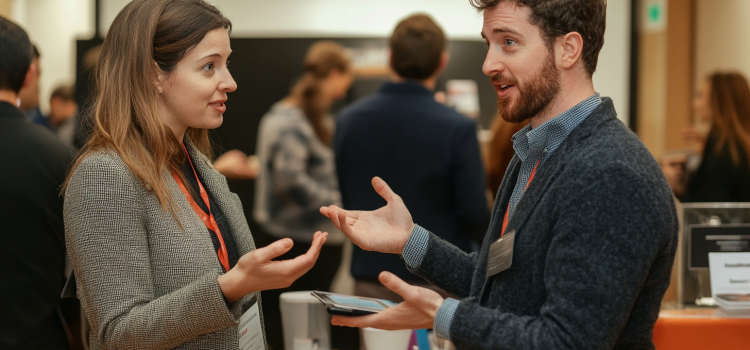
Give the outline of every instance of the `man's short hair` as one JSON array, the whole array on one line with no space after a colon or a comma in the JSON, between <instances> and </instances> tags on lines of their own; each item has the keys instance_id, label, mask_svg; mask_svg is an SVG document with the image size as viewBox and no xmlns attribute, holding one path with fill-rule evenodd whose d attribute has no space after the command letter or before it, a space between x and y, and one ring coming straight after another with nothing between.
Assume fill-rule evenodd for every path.
<instances>
[{"instance_id":1,"label":"man's short hair","mask_svg":"<svg viewBox=\"0 0 750 350\"><path fill-rule=\"evenodd\" d=\"M26 33L21 27L0 15L0 54L0 85L0 90L10 90L17 94L21 90L27 73L32 60L32 46Z\"/></svg>"},{"instance_id":2,"label":"man's short hair","mask_svg":"<svg viewBox=\"0 0 750 350\"><path fill-rule=\"evenodd\" d=\"M437 69L440 63L441 56L446 47L446 38L441 28L428 15L418 14L409 17L403 20L396 26L390 39L390 46L392 58L392 66L396 73L402 78L410 80L423 80L429 78Z\"/></svg>"},{"instance_id":3,"label":"man's short hair","mask_svg":"<svg viewBox=\"0 0 750 350\"><path fill-rule=\"evenodd\" d=\"M571 32L576 32L580 34L584 42L582 53L582 61L589 76L593 75L597 65L599 53L604 43L604 36L606 25L606 0L469 0L471 4L480 11L494 7L503 2L509 1L521 6L528 7L531 11L530 22L540 28L547 45L551 48L555 39Z\"/></svg>"},{"instance_id":4,"label":"man's short hair","mask_svg":"<svg viewBox=\"0 0 750 350\"><path fill-rule=\"evenodd\" d=\"M55 88L52 93L50 99L51 100L55 98L57 98L61 99L65 101L75 102L74 94L74 90L72 86L60 86L56 88Z\"/></svg>"}]
</instances>

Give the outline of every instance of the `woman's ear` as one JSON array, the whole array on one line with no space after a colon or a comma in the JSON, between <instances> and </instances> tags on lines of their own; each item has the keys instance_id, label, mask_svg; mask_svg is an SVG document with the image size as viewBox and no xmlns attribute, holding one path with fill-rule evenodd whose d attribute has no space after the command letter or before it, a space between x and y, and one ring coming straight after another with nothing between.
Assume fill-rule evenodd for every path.
<instances>
[{"instance_id":1,"label":"woman's ear","mask_svg":"<svg viewBox=\"0 0 750 350\"><path fill-rule=\"evenodd\" d=\"M154 84L160 94L163 92L163 85L166 80L167 76L160 68L156 62L154 62L155 75L156 79L155 78Z\"/></svg>"}]
</instances>

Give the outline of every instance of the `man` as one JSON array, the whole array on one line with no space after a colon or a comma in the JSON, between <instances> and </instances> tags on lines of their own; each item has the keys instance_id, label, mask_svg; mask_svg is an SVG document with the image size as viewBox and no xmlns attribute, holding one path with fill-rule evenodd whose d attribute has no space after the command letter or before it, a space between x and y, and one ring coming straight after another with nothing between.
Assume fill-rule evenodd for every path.
<instances>
[{"instance_id":1,"label":"man","mask_svg":"<svg viewBox=\"0 0 750 350\"><path fill-rule=\"evenodd\" d=\"M31 122L17 107L20 103L18 94L22 87L27 86L35 77L35 70L32 64L32 47L26 34L19 26L0 16L0 115L0 314L0 349L67 349L67 341L59 315L58 306L63 285L65 257L64 234L62 212L63 200L59 193L72 155L71 150L63 144L48 130Z\"/></svg>"},{"instance_id":2,"label":"man","mask_svg":"<svg viewBox=\"0 0 750 350\"><path fill-rule=\"evenodd\" d=\"M677 220L670 190L656 162L636 136L617 120L612 101L596 94L591 79L604 38L606 0L473 0L473 4L485 12L482 33L489 47L483 70L495 87L503 119L515 122L531 119L531 124L512 137L517 155L512 159L496 199L492 222L480 254L466 254L414 224L403 202L381 179L373 179L375 189L389 204L373 212L348 212L338 208L320 208L356 244L365 249L401 254L411 270L462 299L442 298L431 290L410 286L389 273L381 273L380 281L404 297L405 302L376 314L357 318L333 317L334 324L392 329L433 327L439 337L451 340L459 349L653 349L652 332L669 279L676 246Z\"/></svg>"},{"instance_id":3,"label":"man","mask_svg":"<svg viewBox=\"0 0 750 350\"><path fill-rule=\"evenodd\" d=\"M42 114L39 107L40 105L40 99L39 82L41 73L40 64L40 54L36 46L32 44L33 52L33 57L31 65L35 73L32 77L31 81L23 87L19 93L19 98L21 102L19 107L27 116L33 122L49 128L50 126L48 120Z\"/></svg>"},{"instance_id":4,"label":"man","mask_svg":"<svg viewBox=\"0 0 750 350\"><path fill-rule=\"evenodd\" d=\"M78 111L78 107L74 97L74 90L72 86L58 86L52 93L50 99L50 112L48 118L50 128L58 137L64 143L70 147L73 147L73 142L75 126L75 117Z\"/></svg>"},{"instance_id":5,"label":"man","mask_svg":"<svg viewBox=\"0 0 750 350\"><path fill-rule=\"evenodd\" d=\"M415 222L434 229L434 233L467 253L471 251L470 241L481 242L489 220L485 190L486 183L479 151L475 122L434 100L433 93L436 81L448 64L445 35L439 26L427 15L415 15L402 20L396 27L390 39L390 67L395 81L384 84L373 96L362 100L342 112L338 119L333 145L340 190L344 207L357 210L373 210L385 204L371 189L370 181L376 174L385 178L410 206ZM352 257L351 272L356 281L354 294L400 301L401 297L378 283L378 274L385 270L412 284L429 285L421 278L408 271L402 259L395 255L367 251L355 246Z\"/></svg>"}]
</instances>

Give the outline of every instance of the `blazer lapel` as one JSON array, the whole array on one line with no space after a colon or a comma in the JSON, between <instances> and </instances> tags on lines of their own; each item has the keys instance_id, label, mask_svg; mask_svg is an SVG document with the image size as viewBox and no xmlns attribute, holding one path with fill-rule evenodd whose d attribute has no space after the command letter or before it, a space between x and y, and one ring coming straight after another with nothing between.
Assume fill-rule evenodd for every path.
<instances>
[{"instance_id":1,"label":"blazer lapel","mask_svg":"<svg viewBox=\"0 0 750 350\"><path fill-rule=\"evenodd\" d=\"M238 196L230 191L225 177L217 171L206 157L196 149L190 140L186 138L186 145L189 153L197 172L200 176L207 191L216 202L227 221L230 231L234 238L238 248L240 256L255 249L255 245L248 225L244 215L241 202Z\"/></svg>"}]
</instances>

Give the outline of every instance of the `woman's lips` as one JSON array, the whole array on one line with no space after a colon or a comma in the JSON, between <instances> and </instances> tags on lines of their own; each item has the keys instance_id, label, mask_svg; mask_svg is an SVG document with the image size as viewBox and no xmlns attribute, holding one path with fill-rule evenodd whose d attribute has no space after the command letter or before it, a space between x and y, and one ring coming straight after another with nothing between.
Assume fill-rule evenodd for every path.
<instances>
[{"instance_id":1,"label":"woman's lips","mask_svg":"<svg viewBox=\"0 0 750 350\"><path fill-rule=\"evenodd\" d=\"M224 102L222 100L221 102L211 103L209 105L218 111L223 114L226 110L226 106Z\"/></svg>"}]
</instances>

